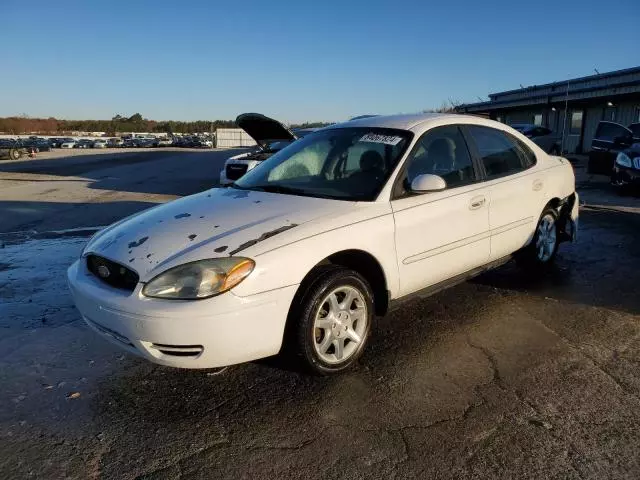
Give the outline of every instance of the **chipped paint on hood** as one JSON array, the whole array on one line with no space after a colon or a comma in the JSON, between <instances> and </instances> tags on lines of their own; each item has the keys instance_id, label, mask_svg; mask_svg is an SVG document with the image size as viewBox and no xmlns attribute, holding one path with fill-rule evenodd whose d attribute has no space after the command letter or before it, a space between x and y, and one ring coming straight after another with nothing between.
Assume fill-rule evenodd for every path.
<instances>
[{"instance_id":1,"label":"chipped paint on hood","mask_svg":"<svg viewBox=\"0 0 640 480\"><path fill-rule=\"evenodd\" d=\"M147 281L154 276L171 267L196 260L226 256L232 253L242 255L242 251L263 238L268 238L276 234L284 236L293 227L342 210L346 202L331 200L234 189L214 189L183 198L150 209L120 221L94 236L85 249L84 254L94 253L131 268L139 274L142 281Z\"/></svg>"}]
</instances>

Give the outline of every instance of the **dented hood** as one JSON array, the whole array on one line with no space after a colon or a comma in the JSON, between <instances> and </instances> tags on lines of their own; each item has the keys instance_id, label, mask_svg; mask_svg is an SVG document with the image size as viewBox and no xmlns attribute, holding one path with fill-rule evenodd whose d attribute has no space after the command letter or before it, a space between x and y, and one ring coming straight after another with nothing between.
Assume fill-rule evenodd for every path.
<instances>
[{"instance_id":1,"label":"dented hood","mask_svg":"<svg viewBox=\"0 0 640 480\"><path fill-rule=\"evenodd\" d=\"M173 201L144 211L127 218L99 232L86 246L84 254L94 253L131 268L139 274L141 281L147 281L168 268L195 260L233 255L242 255L242 251L264 239L279 235L286 236L286 231L317 218L339 211L344 202L331 200L234 189L214 189Z\"/></svg>"},{"instance_id":2,"label":"dented hood","mask_svg":"<svg viewBox=\"0 0 640 480\"><path fill-rule=\"evenodd\" d=\"M292 141L297 138L291 131L279 122L275 120L258 113L246 113L239 115L236 119L236 124L246 132L261 146L276 141Z\"/></svg>"}]
</instances>

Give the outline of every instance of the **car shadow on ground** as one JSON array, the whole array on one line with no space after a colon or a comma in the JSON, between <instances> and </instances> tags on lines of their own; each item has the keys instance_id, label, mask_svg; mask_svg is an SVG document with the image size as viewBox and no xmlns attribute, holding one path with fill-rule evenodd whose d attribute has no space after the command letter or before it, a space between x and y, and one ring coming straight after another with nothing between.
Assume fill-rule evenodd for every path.
<instances>
[{"instance_id":1,"label":"car shadow on ground","mask_svg":"<svg viewBox=\"0 0 640 480\"><path fill-rule=\"evenodd\" d=\"M561 244L555 264L548 269L538 272L525 273L513 262L476 278L472 282L496 288L513 290L537 296L620 310L635 314L640 313L640 297L637 293L637 287L640 283L640 270L636 267L640 258L640 243L637 236L640 231L640 212L636 213L597 207L583 207L580 212L579 246L568 243ZM616 278L625 278L625 282L611 281Z\"/></svg>"},{"instance_id":2,"label":"car shadow on ground","mask_svg":"<svg viewBox=\"0 0 640 480\"><path fill-rule=\"evenodd\" d=\"M68 157L0 162L0 173L10 174L15 172L16 178L5 175L3 179L20 182L33 181L29 178L19 178L26 174L60 176L59 181L70 181L66 177L81 177L89 182L88 187L92 189L138 193L176 195L187 195L199 192L217 185L220 171L228 158L247 150L245 149L213 150L174 150L128 151L108 153L72 155ZM177 182L175 178L167 178L162 169L155 173L158 168L153 166L156 161L166 161L172 159L185 165L180 170L180 175L185 177L185 181ZM148 175L135 184L127 183L126 172L122 169L132 165L136 169L148 169ZM136 176L143 176L136 172Z\"/></svg>"}]
</instances>

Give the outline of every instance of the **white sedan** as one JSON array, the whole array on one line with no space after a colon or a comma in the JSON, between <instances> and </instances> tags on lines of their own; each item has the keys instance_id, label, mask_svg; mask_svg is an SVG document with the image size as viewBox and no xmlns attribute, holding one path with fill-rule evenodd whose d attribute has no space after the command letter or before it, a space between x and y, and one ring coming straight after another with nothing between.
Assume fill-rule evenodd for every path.
<instances>
[{"instance_id":1,"label":"white sedan","mask_svg":"<svg viewBox=\"0 0 640 480\"><path fill-rule=\"evenodd\" d=\"M476 117L444 114L424 114L366 118L328 127L295 142L256 167L227 189L213 189L146 210L104 229L92 238L80 257L68 270L68 281L79 311L93 329L122 348L162 365L186 368L211 368L245 362L279 353L294 356L292 361L322 375L340 372L356 362L371 337L374 315L384 315L391 303L417 293L425 295L504 263L514 256L527 269L545 269L553 262L560 242L577 238L578 201L572 167L567 160L547 154L527 138L504 124Z\"/></svg>"},{"instance_id":2,"label":"white sedan","mask_svg":"<svg viewBox=\"0 0 640 480\"><path fill-rule=\"evenodd\" d=\"M69 140L60 144L60 148L65 149L71 149L75 148L75 147L78 142L77 140Z\"/></svg>"},{"instance_id":3,"label":"white sedan","mask_svg":"<svg viewBox=\"0 0 640 480\"><path fill-rule=\"evenodd\" d=\"M258 146L257 150L237 155L227 159L220 173L219 180L220 185L226 186L231 184L265 160L297 139L297 135L279 122L273 119L257 113L243 113L236 118L235 123L254 139Z\"/></svg>"}]
</instances>

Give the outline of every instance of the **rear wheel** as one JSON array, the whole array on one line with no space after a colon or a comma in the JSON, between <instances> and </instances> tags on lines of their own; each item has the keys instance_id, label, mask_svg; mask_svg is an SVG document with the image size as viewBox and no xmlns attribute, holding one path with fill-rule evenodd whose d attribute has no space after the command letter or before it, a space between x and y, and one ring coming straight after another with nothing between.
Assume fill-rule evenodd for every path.
<instances>
[{"instance_id":1,"label":"rear wheel","mask_svg":"<svg viewBox=\"0 0 640 480\"><path fill-rule=\"evenodd\" d=\"M552 208L546 208L543 212L538 223L531 243L521 251L517 258L520 264L526 267L543 268L553 263L557 253L559 243L559 239L557 221L557 212Z\"/></svg>"},{"instance_id":2,"label":"rear wheel","mask_svg":"<svg viewBox=\"0 0 640 480\"><path fill-rule=\"evenodd\" d=\"M299 307L292 309L289 320L294 335L292 340L293 354L303 361L308 370L321 375L327 375L341 372L354 364L363 351L369 336L374 313L373 294L368 282L357 272L342 267L332 266L319 270L301 293Z\"/></svg>"}]
</instances>

